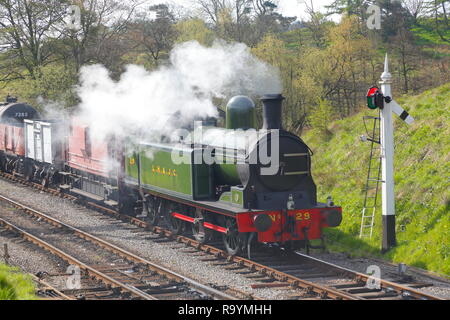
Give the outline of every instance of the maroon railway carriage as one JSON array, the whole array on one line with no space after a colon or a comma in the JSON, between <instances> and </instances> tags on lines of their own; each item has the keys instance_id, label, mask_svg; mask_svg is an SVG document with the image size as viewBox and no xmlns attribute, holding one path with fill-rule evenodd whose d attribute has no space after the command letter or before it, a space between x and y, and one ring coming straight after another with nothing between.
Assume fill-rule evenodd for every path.
<instances>
[{"instance_id":1,"label":"maroon railway carriage","mask_svg":"<svg viewBox=\"0 0 450 320\"><path fill-rule=\"evenodd\" d=\"M121 153L114 138L110 138L106 141L102 141L91 136L90 128L80 119L74 117L70 122L67 140L66 161L64 170L60 173L62 181L60 187L62 190L69 191L82 197L102 203L111 207L118 207L118 180L121 162Z\"/></svg>"},{"instance_id":2,"label":"maroon railway carriage","mask_svg":"<svg viewBox=\"0 0 450 320\"><path fill-rule=\"evenodd\" d=\"M78 118L74 117L69 120L25 120L25 154L29 169L25 170L25 178L38 182L45 186L51 186L59 188L63 192L70 193L84 199L114 208L118 208L119 202L118 194L119 188L119 179L122 153L113 138L102 141L91 136L90 128Z\"/></svg>"}]
</instances>

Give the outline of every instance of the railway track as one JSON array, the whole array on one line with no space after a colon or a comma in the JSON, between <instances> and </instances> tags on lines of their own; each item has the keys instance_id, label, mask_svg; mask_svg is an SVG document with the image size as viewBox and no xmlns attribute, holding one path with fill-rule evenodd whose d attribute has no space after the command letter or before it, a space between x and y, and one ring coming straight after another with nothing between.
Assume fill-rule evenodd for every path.
<instances>
[{"instance_id":1,"label":"railway track","mask_svg":"<svg viewBox=\"0 0 450 320\"><path fill-rule=\"evenodd\" d=\"M349 270L306 255L289 251L279 247L270 247L253 254L252 260L237 256L230 256L223 250L213 245L202 244L188 237L174 234L165 228L152 226L146 222L136 218L122 215L115 211L86 200L85 205L119 220L130 223L158 235L166 241L173 241L192 248L192 254L202 252L205 257L201 260L210 262L241 274L255 281L253 288L281 288L286 287L298 290L299 294L291 296L295 299L319 299L352 300L397 299L440 300L439 298L420 292L417 288L428 286L426 283L406 282L401 279L395 281L379 279L379 287L368 287L367 282L373 279L368 275ZM33 183L26 183L44 191L48 191L57 196L72 199L77 199L69 195L60 193L56 190L49 190ZM6 174L6 179L24 183L21 180Z\"/></svg>"},{"instance_id":2,"label":"railway track","mask_svg":"<svg viewBox=\"0 0 450 320\"><path fill-rule=\"evenodd\" d=\"M50 284L44 280L33 274L31 274L32 279L36 285L37 289L36 290L36 294L39 299L44 300L75 300L75 298L71 297L70 296L63 293L55 286Z\"/></svg>"},{"instance_id":3,"label":"railway track","mask_svg":"<svg viewBox=\"0 0 450 320\"><path fill-rule=\"evenodd\" d=\"M0 224L3 228L11 231L26 240L48 251L74 266L78 266L87 276L94 278L105 285L98 288L86 289L91 292L106 292L105 298L138 299L142 300L183 299L193 299L204 300L208 299L233 300L234 297L178 274L135 255L90 234L63 223L38 211L0 195L1 201L19 209L30 217L34 218L35 224L44 222L54 227L50 232L54 237L45 237L41 230L32 233L0 217ZM89 264L71 254L66 245L56 246L54 242L44 238L58 238L57 243L70 243L71 247L80 247L84 249L88 247L87 242L92 248L90 254L95 251L98 257L102 252L102 257L95 259L95 263ZM122 260L122 264L110 263L119 259ZM12 215L18 220L18 215ZM33 230L34 226L27 228ZM87 295L82 295L84 300ZM34 233L40 233L39 237ZM76 295L79 300L80 295Z\"/></svg>"},{"instance_id":4,"label":"railway track","mask_svg":"<svg viewBox=\"0 0 450 320\"><path fill-rule=\"evenodd\" d=\"M289 251L279 247L274 247L272 253L278 258L275 264L270 261L266 264L277 270L283 271L289 274L313 280L320 283L337 290L348 293L360 299L367 300L441 300L439 297L431 296L416 289L430 286L430 284L415 281L413 278L404 276L390 276L397 278L389 280L382 278L376 278L369 275L357 272L298 252ZM270 287L282 287L286 284L277 281L267 285ZM255 257L254 261L265 261L267 258L264 254L259 257ZM255 287L264 287L264 285L255 285Z\"/></svg>"},{"instance_id":5,"label":"railway track","mask_svg":"<svg viewBox=\"0 0 450 320\"><path fill-rule=\"evenodd\" d=\"M404 300L412 299L425 300L443 300L416 290L430 285L427 283L417 283L409 281L408 283L400 283L405 281L400 279L396 282L379 279L379 287L371 289L367 285L368 281L372 280L371 276L344 268L313 257L296 252L288 251L282 248L273 246L269 248L265 247L261 251L252 253L252 260L237 256L231 256L222 249L215 246L202 244L186 236L174 235L167 229L152 226L144 221L131 217L121 215L113 210L108 209L89 202L88 206L135 225L188 246L212 256L211 261L215 260L227 266L231 269L244 274L248 274L250 278L261 283L253 285L253 288L271 288L288 286L292 288L301 289L302 294L292 297L302 299L306 296L312 298L344 300L371 300L375 299ZM333 278L338 284L334 285L323 285L313 279L327 279L326 283Z\"/></svg>"}]
</instances>

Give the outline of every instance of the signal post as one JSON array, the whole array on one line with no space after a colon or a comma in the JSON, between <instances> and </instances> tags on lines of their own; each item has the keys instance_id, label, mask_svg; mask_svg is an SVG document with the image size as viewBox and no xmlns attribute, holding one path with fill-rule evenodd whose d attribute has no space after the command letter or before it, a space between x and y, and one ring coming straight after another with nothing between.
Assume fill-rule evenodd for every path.
<instances>
[{"instance_id":1,"label":"signal post","mask_svg":"<svg viewBox=\"0 0 450 320\"><path fill-rule=\"evenodd\" d=\"M382 221L383 227L382 248L383 252L388 250L396 245L396 233L395 226L396 222L395 213L394 173L394 137L392 113L392 100L388 98L387 101L385 99L384 107L381 111L381 150L382 172ZM387 55L386 55L384 72L381 76L381 90L384 96L385 97L392 97L391 86L392 80L392 76L389 70L389 64Z\"/></svg>"},{"instance_id":2,"label":"signal post","mask_svg":"<svg viewBox=\"0 0 450 320\"><path fill-rule=\"evenodd\" d=\"M395 206L394 177L394 140L393 113L397 114L403 121L410 125L415 121L397 102L393 100L391 87L392 81L392 76L389 70L389 64L388 57L386 54L384 71L381 77L381 90L376 87L372 87L369 91L368 96L368 107L371 109L380 109L380 130L381 158L381 166L382 176L381 180L382 188L382 222L383 226L382 247L384 253L396 245L396 229Z\"/></svg>"}]
</instances>

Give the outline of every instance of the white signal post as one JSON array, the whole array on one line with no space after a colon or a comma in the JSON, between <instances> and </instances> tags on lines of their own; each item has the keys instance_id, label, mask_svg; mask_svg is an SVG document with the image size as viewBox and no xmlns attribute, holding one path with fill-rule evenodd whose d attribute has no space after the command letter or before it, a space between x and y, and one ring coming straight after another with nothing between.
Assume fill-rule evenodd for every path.
<instances>
[{"instance_id":1,"label":"white signal post","mask_svg":"<svg viewBox=\"0 0 450 320\"><path fill-rule=\"evenodd\" d=\"M384 71L381 77L381 91L385 97L391 97L390 102L385 101L383 110L381 110L381 150L382 172L382 215L383 229L382 250L387 251L396 245L395 214L394 172L394 132L392 114L393 112L400 116L407 124L411 124L414 120L411 116L398 105L392 98L391 86L392 80L392 76L389 70L389 63L387 53L386 55Z\"/></svg>"},{"instance_id":2,"label":"white signal post","mask_svg":"<svg viewBox=\"0 0 450 320\"><path fill-rule=\"evenodd\" d=\"M394 160L394 141L393 124L391 103L386 103L385 101L384 108L381 112L381 147L382 169L382 197L383 233L382 250L388 250L396 245L395 222L395 205L394 182L394 168L393 164ZM388 58L386 54L385 66L383 74L381 76L381 89L385 97L392 97L391 89L392 77L389 71Z\"/></svg>"}]
</instances>

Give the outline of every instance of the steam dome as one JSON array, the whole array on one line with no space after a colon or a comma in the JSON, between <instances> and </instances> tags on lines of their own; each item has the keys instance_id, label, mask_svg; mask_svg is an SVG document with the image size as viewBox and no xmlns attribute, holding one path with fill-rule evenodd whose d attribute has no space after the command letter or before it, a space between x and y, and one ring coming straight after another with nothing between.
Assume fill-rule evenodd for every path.
<instances>
[{"instance_id":1,"label":"steam dome","mask_svg":"<svg viewBox=\"0 0 450 320\"><path fill-rule=\"evenodd\" d=\"M228 104L226 110L226 129L248 129L255 128L255 105L253 101L249 97L243 96L236 96L231 99Z\"/></svg>"}]
</instances>

